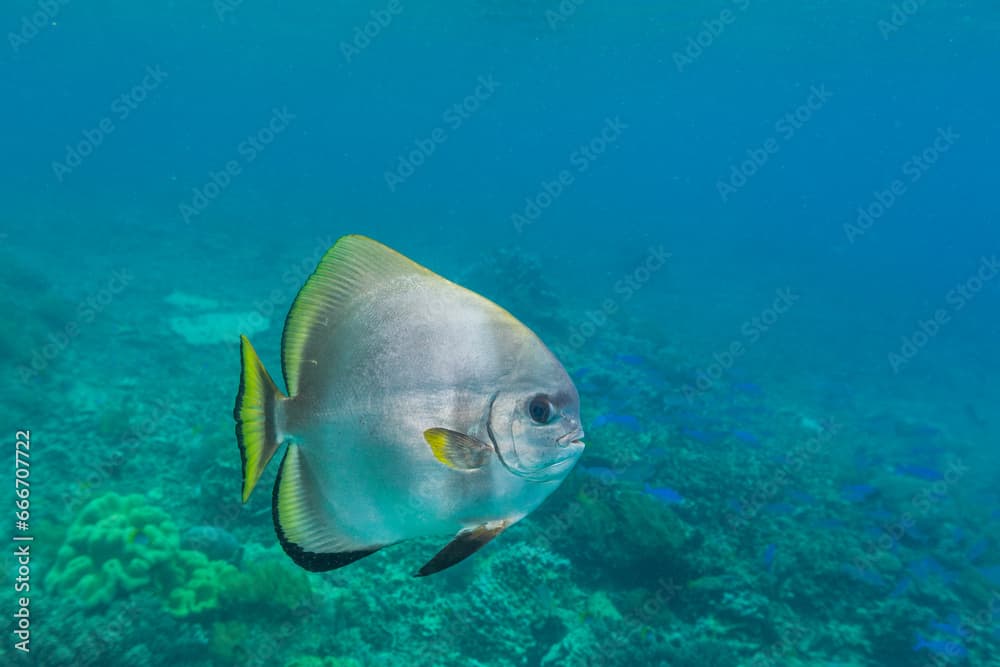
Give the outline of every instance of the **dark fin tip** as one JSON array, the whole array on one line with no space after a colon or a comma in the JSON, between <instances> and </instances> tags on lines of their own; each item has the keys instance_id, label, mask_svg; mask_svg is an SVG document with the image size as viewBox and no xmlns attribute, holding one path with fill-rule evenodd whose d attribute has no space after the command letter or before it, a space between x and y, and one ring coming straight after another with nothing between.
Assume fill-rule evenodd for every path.
<instances>
[{"instance_id":1,"label":"dark fin tip","mask_svg":"<svg viewBox=\"0 0 1000 667\"><path fill-rule=\"evenodd\" d=\"M489 525L483 525L461 532L413 576L422 577L442 571L460 562L473 554L490 541L507 527L507 521Z\"/></svg>"},{"instance_id":2,"label":"dark fin tip","mask_svg":"<svg viewBox=\"0 0 1000 667\"><path fill-rule=\"evenodd\" d=\"M296 564L310 572L323 572L341 568L378 551L381 547L369 550L363 550L333 553L319 553L307 551L297 544L287 539L280 525L277 514L278 500L278 491L284 466L284 458L288 456L287 449L284 455L275 480L272 493L272 518L276 534L284 551Z\"/></svg>"}]
</instances>

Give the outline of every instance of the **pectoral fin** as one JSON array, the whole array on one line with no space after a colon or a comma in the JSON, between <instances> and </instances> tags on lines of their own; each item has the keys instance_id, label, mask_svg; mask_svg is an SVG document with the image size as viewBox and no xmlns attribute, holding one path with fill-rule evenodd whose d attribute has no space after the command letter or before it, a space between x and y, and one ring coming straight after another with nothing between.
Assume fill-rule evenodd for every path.
<instances>
[{"instance_id":1,"label":"pectoral fin","mask_svg":"<svg viewBox=\"0 0 1000 667\"><path fill-rule=\"evenodd\" d=\"M485 465L492 450L492 447L477 439L462 433L442 428L431 428L424 431L424 436L434 455L441 463L457 470L475 470Z\"/></svg>"},{"instance_id":2,"label":"pectoral fin","mask_svg":"<svg viewBox=\"0 0 1000 667\"><path fill-rule=\"evenodd\" d=\"M511 523L507 521L493 521L466 530L460 531L453 540L440 551L414 575L421 577L439 572L460 562L477 551L505 529Z\"/></svg>"}]
</instances>

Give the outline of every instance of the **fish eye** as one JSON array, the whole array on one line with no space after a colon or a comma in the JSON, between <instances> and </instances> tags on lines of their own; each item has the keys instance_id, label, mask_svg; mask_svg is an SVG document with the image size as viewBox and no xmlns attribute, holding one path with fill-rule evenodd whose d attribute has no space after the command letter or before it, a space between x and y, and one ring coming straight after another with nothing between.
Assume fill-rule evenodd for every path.
<instances>
[{"instance_id":1,"label":"fish eye","mask_svg":"<svg viewBox=\"0 0 1000 667\"><path fill-rule=\"evenodd\" d=\"M552 405L546 396L542 395L537 395L531 399L528 407L528 411L531 419L537 423L544 424L550 420L552 412Z\"/></svg>"}]
</instances>

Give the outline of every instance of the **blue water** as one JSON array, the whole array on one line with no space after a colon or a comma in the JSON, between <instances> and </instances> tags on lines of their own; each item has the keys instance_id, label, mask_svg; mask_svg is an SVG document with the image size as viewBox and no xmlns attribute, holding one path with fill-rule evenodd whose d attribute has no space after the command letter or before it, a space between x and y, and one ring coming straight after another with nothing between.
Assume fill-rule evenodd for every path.
<instances>
[{"instance_id":1,"label":"blue water","mask_svg":"<svg viewBox=\"0 0 1000 667\"><path fill-rule=\"evenodd\" d=\"M1 9L0 272L6 321L0 340L7 376L0 405L13 454L17 430L30 431L30 507L17 509L13 476L6 492L10 536L32 536L27 578L15 554L6 560L4 665L597 665L1000 665L1000 463L998 457L1000 250L995 192L1000 141L996 64L1000 17L993 3L971 1L614 3L603 0L486 0L432 8L405 3L99 2L9 2ZM439 537L399 545L334 573L306 574L282 553L272 530L267 489L242 506L232 407L240 376L238 334L247 332L272 375L280 376L280 333L291 302L327 247L350 232L370 236L504 306L538 333L565 365L580 392L587 447L579 466L544 505L461 565L424 580L409 575L445 543Z\"/></svg>"}]
</instances>

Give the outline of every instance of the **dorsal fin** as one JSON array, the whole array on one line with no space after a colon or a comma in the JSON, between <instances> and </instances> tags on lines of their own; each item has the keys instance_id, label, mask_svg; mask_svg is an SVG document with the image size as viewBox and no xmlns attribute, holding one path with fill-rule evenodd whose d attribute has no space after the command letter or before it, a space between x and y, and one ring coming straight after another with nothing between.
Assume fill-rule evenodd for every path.
<instances>
[{"instance_id":1,"label":"dorsal fin","mask_svg":"<svg viewBox=\"0 0 1000 667\"><path fill-rule=\"evenodd\" d=\"M328 250L296 297L286 319L282 340L282 368L289 395L294 397L300 390L301 368L305 360L314 360L322 356L320 345L328 343L331 329L343 316L357 298L393 279L411 275L437 276L434 273L384 245L362 235L350 235L342 237Z\"/></svg>"}]
</instances>

